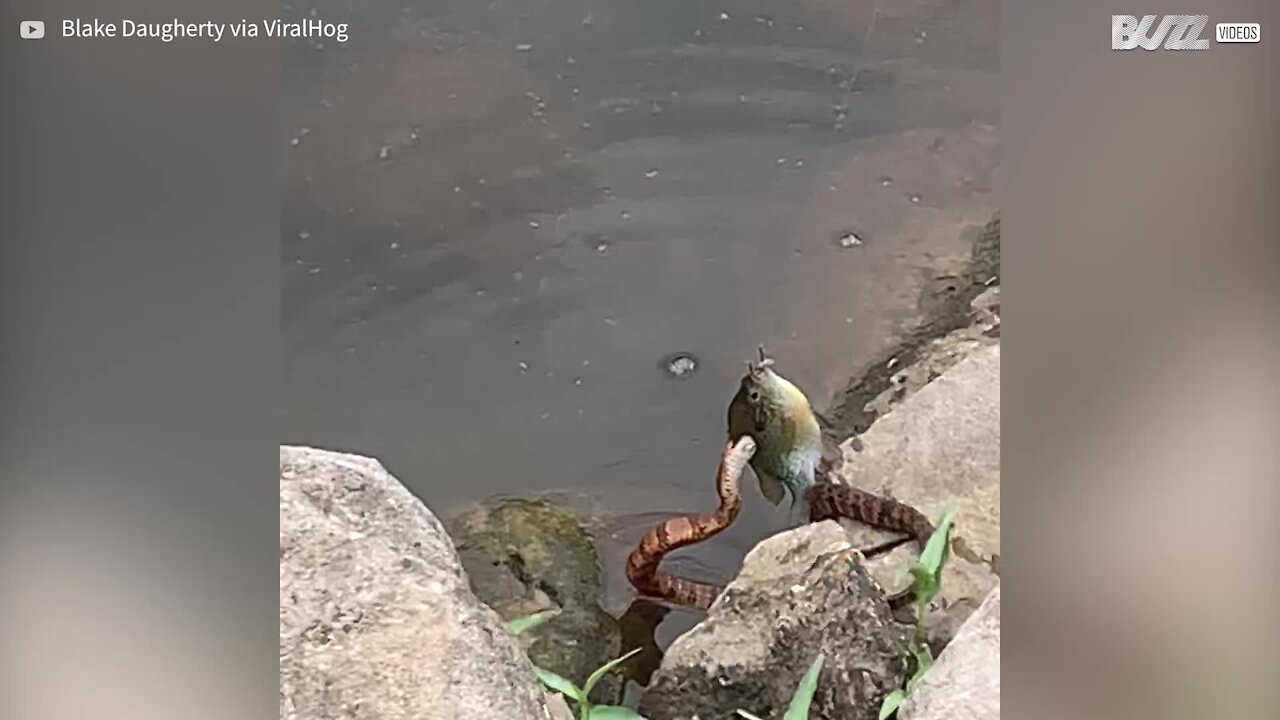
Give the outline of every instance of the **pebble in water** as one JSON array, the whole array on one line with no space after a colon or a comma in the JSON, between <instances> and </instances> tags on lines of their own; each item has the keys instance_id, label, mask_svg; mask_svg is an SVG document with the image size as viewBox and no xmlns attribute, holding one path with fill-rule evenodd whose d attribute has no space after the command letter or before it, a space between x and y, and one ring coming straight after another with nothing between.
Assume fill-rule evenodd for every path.
<instances>
[{"instance_id":1,"label":"pebble in water","mask_svg":"<svg viewBox=\"0 0 1280 720\"><path fill-rule=\"evenodd\" d=\"M674 378L681 379L687 378L694 374L698 368L698 361L692 354L680 352L671 354L664 358L661 364L662 369L670 376Z\"/></svg>"},{"instance_id":2,"label":"pebble in water","mask_svg":"<svg viewBox=\"0 0 1280 720\"><path fill-rule=\"evenodd\" d=\"M861 246L865 243L859 236L852 232L846 232L841 234L837 240L838 245L843 249L849 249Z\"/></svg>"}]
</instances>

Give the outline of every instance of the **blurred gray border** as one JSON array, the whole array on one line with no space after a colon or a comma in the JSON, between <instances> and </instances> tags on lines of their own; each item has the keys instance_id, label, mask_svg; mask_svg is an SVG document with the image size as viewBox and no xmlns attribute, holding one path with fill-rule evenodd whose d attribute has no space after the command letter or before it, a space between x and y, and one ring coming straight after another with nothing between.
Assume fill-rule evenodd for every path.
<instances>
[{"instance_id":1,"label":"blurred gray border","mask_svg":"<svg viewBox=\"0 0 1280 720\"><path fill-rule=\"evenodd\" d=\"M268 718L278 713L277 676L278 248L280 135L277 116L277 49L273 41L154 43L136 40L61 39L61 18L233 20L274 17L274 2L157 3L16 0L3 9L0 74L3 79L0 304L0 604L5 646L0 715L7 718ZM19 19L45 19L45 39L19 40Z\"/></svg>"},{"instance_id":2,"label":"blurred gray border","mask_svg":"<svg viewBox=\"0 0 1280 720\"><path fill-rule=\"evenodd\" d=\"M1280 4L1265 0L1006 2L1003 6L1002 225L1003 342L1002 417L1004 712L1010 717L1274 717L1275 697L1264 669L1276 667L1275 616L1263 609L1276 592L1274 574L1256 571L1274 565L1275 462L1277 338L1277 158L1277 59ZM1263 41L1254 45L1212 43L1208 51L1111 51L1111 14L1208 14L1207 38L1217 22L1259 22Z\"/></svg>"}]
</instances>

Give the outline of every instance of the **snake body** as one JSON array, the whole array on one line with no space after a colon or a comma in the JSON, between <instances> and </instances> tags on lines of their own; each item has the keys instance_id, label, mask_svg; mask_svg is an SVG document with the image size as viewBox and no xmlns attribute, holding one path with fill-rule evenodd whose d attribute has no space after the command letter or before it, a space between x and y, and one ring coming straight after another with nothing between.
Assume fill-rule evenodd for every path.
<instances>
[{"instance_id":1,"label":"snake body","mask_svg":"<svg viewBox=\"0 0 1280 720\"><path fill-rule=\"evenodd\" d=\"M628 578L639 593L681 605L707 610L723 590L723 586L674 575L660 569L661 559L674 550L706 540L727 528L737 517L742 503L738 483L741 473L756 448L750 437L745 437L726 448L717 478L718 507L712 513L683 515L672 518L649 529L627 559L626 569ZM814 485L806 494L810 506L809 522L818 522L829 519L848 518L881 529L908 534L923 547L934 527L923 513L904 503L845 485L824 480Z\"/></svg>"},{"instance_id":2,"label":"snake body","mask_svg":"<svg viewBox=\"0 0 1280 720\"><path fill-rule=\"evenodd\" d=\"M639 592L675 603L704 609L708 608L724 588L714 584L679 577L661 570L659 566L664 556L672 551L707 539L727 528L736 518L742 505L737 480L757 448L751 437L743 437L736 443L730 443L724 451L717 476L717 491L720 501L714 512L707 514L693 514L677 516L650 528L627 559L626 568L628 579Z\"/></svg>"},{"instance_id":3,"label":"snake body","mask_svg":"<svg viewBox=\"0 0 1280 720\"><path fill-rule=\"evenodd\" d=\"M642 595L707 610L723 590L722 586L677 576L660 570L661 560L672 551L707 539L724 530L736 519L742 504L738 481L748 461L752 465L766 497L776 505L788 490L794 499L804 499L809 506L809 522L840 518L851 519L880 529L907 534L923 547L934 530L924 513L902 502L831 481L820 464L820 432L806 397L796 387L772 371L762 349L759 363L748 363L748 372L729 410L730 441L722 456L716 483L719 504L713 513L680 515L650 528L627 559L626 570L630 582ZM890 600L894 604L903 600L902 594Z\"/></svg>"}]
</instances>

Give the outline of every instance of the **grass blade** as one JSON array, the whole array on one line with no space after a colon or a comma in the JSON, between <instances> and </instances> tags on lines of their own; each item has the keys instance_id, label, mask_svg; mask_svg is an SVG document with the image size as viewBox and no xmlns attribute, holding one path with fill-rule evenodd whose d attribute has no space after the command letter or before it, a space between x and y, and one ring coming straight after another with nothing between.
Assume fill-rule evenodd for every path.
<instances>
[{"instance_id":1,"label":"grass blade","mask_svg":"<svg viewBox=\"0 0 1280 720\"><path fill-rule=\"evenodd\" d=\"M607 705L602 706L592 706L588 715L588 720L647 720L630 708L621 706Z\"/></svg>"},{"instance_id":2,"label":"grass blade","mask_svg":"<svg viewBox=\"0 0 1280 720\"><path fill-rule=\"evenodd\" d=\"M807 720L810 706L818 684L820 672L824 661L823 655L819 655L799 684L784 715L782 720Z\"/></svg>"},{"instance_id":3,"label":"grass blade","mask_svg":"<svg viewBox=\"0 0 1280 720\"><path fill-rule=\"evenodd\" d=\"M944 510L934 532L930 537L920 558L920 563L930 574L936 574L943 564L945 552L948 546L948 536L954 518L955 510L954 503L949 503Z\"/></svg>"},{"instance_id":4,"label":"grass blade","mask_svg":"<svg viewBox=\"0 0 1280 720\"><path fill-rule=\"evenodd\" d=\"M543 624L556 617L561 613L561 609L549 609L532 614L524 617L516 618L506 623L505 627L508 632L513 635L518 635L531 630Z\"/></svg>"},{"instance_id":5,"label":"grass blade","mask_svg":"<svg viewBox=\"0 0 1280 720\"><path fill-rule=\"evenodd\" d=\"M936 528L927 541L926 546L919 558L910 565L909 571L914 579L913 588L918 624L923 618L923 614L928 605L939 593L941 581L941 571L949 556L949 536L955 512L954 503L949 503L943 512Z\"/></svg>"},{"instance_id":6,"label":"grass blade","mask_svg":"<svg viewBox=\"0 0 1280 720\"><path fill-rule=\"evenodd\" d=\"M611 670L621 663L639 652L642 648L636 648L630 652L604 665L591 674L582 688L582 699L587 698L596 684Z\"/></svg>"},{"instance_id":7,"label":"grass blade","mask_svg":"<svg viewBox=\"0 0 1280 720\"><path fill-rule=\"evenodd\" d=\"M748 720L762 720L762 719L744 710L738 709L736 712L742 717Z\"/></svg>"},{"instance_id":8,"label":"grass blade","mask_svg":"<svg viewBox=\"0 0 1280 720\"><path fill-rule=\"evenodd\" d=\"M535 667L535 670L539 679L544 685L553 690L562 694L576 702L582 703L585 693L581 690L572 682L553 672Z\"/></svg>"},{"instance_id":9,"label":"grass blade","mask_svg":"<svg viewBox=\"0 0 1280 720\"><path fill-rule=\"evenodd\" d=\"M906 694L904 690L900 688L888 694L884 700L878 716L878 720L885 720L900 708L906 698Z\"/></svg>"}]
</instances>

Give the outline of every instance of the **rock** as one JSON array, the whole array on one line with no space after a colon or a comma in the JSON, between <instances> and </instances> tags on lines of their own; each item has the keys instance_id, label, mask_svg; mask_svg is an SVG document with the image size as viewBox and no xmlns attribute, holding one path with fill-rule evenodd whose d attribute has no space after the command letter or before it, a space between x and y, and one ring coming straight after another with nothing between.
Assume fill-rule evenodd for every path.
<instances>
[{"instance_id":1,"label":"rock","mask_svg":"<svg viewBox=\"0 0 1280 720\"><path fill-rule=\"evenodd\" d=\"M997 336L999 332L1001 307L1000 300L1000 286L995 286L989 288L977 296L971 303L973 319L973 327L988 337Z\"/></svg>"},{"instance_id":2,"label":"rock","mask_svg":"<svg viewBox=\"0 0 1280 720\"><path fill-rule=\"evenodd\" d=\"M877 418L886 414L973 353L998 343L1000 320L1000 287L996 286L987 289L977 295L969 305L970 324L922 344L912 352L912 361L907 364L895 364L892 371L887 388L866 402L863 411Z\"/></svg>"},{"instance_id":3,"label":"rock","mask_svg":"<svg viewBox=\"0 0 1280 720\"><path fill-rule=\"evenodd\" d=\"M972 250L971 257L970 274L973 282L986 285L990 285L999 280L1001 268L1001 246L1000 219L998 215L990 221L976 240Z\"/></svg>"},{"instance_id":4,"label":"rock","mask_svg":"<svg viewBox=\"0 0 1280 720\"><path fill-rule=\"evenodd\" d=\"M1000 590L998 585L964 624L913 693L899 710L899 720L997 720L1000 716Z\"/></svg>"},{"instance_id":5,"label":"rock","mask_svg":"<svg viewBox=\"0 0 1280 720\"><path fill-rule=\"evenodd\" d=\"M282 447L280 467L280 714L282 719L441 720L488 718L495 720L545 720L554 717L529 661L503 627L498 615L474 596L453 546L436 516L373 459L306 448Z\"/></svg>"},{"instance_id":6,"label":"rock","mask_svg":"<svg viewBox=\"0 0 1280 720\"><path fill-rule=\"evenodd\" d=\"M831 405L819 418L826 439L837 445L854 435L866 432L876 419L888 413L945 372L978 350L998 344L1000 336L1000 285L965 284L962 279L948 275L936 280L946 288L967 287L958 297L949 297L925 316L933 318L914 331L901 343L886 350L859 372L854 380L834 398ZM838 451L827 460L840 460Z\"/></svg>"},{"instance_id":7,"label":"rock","mask_svg":"<svg viewBox=\"0 0 1280 720\"><path fill-rule=\"evenodd\" d=\"M816 719L862 720L876 718L883 696L904 682L906 629L893 621L883 593L860 564L860 557L836 522L810 524L766 539L746 556L742 570L709 611L707 619L673 643L640 702L640 712L652 720L686 720L736 717L737 708L765 717L780 717L801 678L820 653L826 657L810 717Z\"/></svg>"},{"instance_id":8,"label":"rock","mask_svg":"<svg viewBox=\"0 0 1280 720\"><path fill-rule=\"evenodd\" d=\"M939 648L998 582L1000 507L1000 348L996 344L977 350L879 419L860 438L861 451L846 442L842 464L832 476L838 481L904 501L936 519L948 501L956 503L951 560L944 570L940 597L930 621L931 643ZM909 585L906 567L919 550L913 542L868 562L869 569L891 593ZM870 548L894 536L854 523L845 523L855 547Z\"/></svg>"},{"instance_id":9,"label":"rock","mask_svg":"<svg viewBox=\"0 0 1280 720\"><path fill-rule=\"evenodd\" d=\"M522 635L521 642L534 664L580 683L599 667L621 654L621 634L618 622L598 605L602 580L598 556L592 540L572 510L559 507L545 499L506 498L468 508L448 521L449 531L476 595L507 621L553 607L562 610L558 617ZM624 683L618 675L609 675L597 685L591 699L609 705L620 700Z\"/></svg>"}]
</instances>

